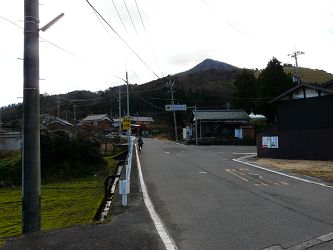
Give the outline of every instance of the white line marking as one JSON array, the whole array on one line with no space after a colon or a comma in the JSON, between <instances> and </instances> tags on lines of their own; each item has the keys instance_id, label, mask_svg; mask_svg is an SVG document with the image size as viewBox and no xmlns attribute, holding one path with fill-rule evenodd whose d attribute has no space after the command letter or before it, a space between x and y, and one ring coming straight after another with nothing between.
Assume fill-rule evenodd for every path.
<instances>
[{"instance_id":1,"label":"white line marking","mask_svg":"<svg viewBox=\"0 0 333 250\"><path fill-rule=\"evenodd\" d=\"M161 239L165 246L166 250L177 250L177 247L175 243L171 237L168 233L162 221L156 212L151 200L148 194L146 185L145 184L143 177L140 160L139 158L137 146L135 145L136 152L136 156L138 168L139 177L141 188L143 195L143 199L145 204L154 223L156 229Z\"/></svg>"},{"instance_id":2,"label":"white line marking","mask_svg":"<svg viewBox=\"0 0 333 250\"><path fill-rule=\"evenodd\" d=\"M169 154L171 153L166 151L166 152L164 153Z\"/></svg>"},{"instance_id":3,"label":"white line marking","mask_svg":"<svg viewBox=\"0 0 333 250\"><path fill-rule=\"evenodd\" d=\"M280 172L262 167L258 166L254 164L242 161L240 160L247 158L252 157L255 155L250 155L248 156L244 156L237 159L231 159L234 161L240 163L257 168L263 170L273 173L288 177L294 179L304 182L320 186L333 189L333 186L328 185L321 183L313 181L298 177L290 175Z\"/></svg>"},{"instance_id":4,"label":"white line marking","mask_svg":"<svg viewBox=\"0 0 333 250\"><path fill-rule=\"evenodd\" d=\"M200 171L197 173L202 174L207 174L207 172L205 171Z\"/></svg>"}]
</instances>

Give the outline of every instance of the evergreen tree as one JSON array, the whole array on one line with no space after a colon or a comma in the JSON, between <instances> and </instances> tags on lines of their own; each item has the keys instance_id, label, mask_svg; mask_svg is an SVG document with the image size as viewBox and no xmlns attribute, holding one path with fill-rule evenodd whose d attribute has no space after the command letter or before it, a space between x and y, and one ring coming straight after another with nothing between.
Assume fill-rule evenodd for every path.
<instances>
[{"instance_id":1,"label":"evergreen tree","mask_svg":"<svg viewBox=\"0 0 333 250\"><path fill-rule=\"evenodd\" d=\"M246 110L244 111L250 112L253 107L254 99L257 95L257 80L254 76L254 75L252 71L247 69L243 69L242 71L237 77L235 81L235 94L234 96L233 103L236 108L240 108Z\"/></svg>"},{"instance_id":2,"label":"evergreen tree","mask_svg":"<svg viewBox=\"0 0 333 250\"><path fill-rule=\"evenodd\" d=\"M280 60L279 62L274 56L268 63L266 68L260 73L258 80L258 97L264 102L260 102L257 106L257 110L262 113L266 115L269 120L274 120L275 110L273 106L267 104L267 101L279 95L293 86L293 83L291 77L285 73L282 66Z\"/></svg>"}]
</instances>

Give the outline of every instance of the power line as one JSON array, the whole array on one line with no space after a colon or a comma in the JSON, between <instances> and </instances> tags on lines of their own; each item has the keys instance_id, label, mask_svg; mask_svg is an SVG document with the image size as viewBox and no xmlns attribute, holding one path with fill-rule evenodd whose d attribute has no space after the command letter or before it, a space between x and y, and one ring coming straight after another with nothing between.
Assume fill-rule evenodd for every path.
<instances>
[{"instance_id":1,"label":"power line","mask_svg":"<svg viewBox=\"0 0 333 250\"><path fill-rule=\"evenodd\" d=\"M126 31L127 34L128 32L121 17L119 12L114 2L114 0L112 0L113 5L121 22L125 31Z\"/></svg>"},{"instance_id":2,"label":"power line","mask_svg":"<svg viewBox=\"0 0 333 250\"><path fill-rule=\"evenodd\" d=\"M166 111L164 109L157 106L150 102L145 99L146 98L141 97L142 100L146 103L160 110Z\"/></svg>"},{"instance_id":3,"label":"power line","mask_svg":"<svg viewBox=\"0 0 333 250\"><path fill-rule=\"evenodd\" d=\"M138 5L137 0L135 0L136 7L142 24L144 30L147 37L149 37L144 23L143 18L141 14L141 12ZM157 66L162 76L164 76L164 75L157 60L157 58L152 45L150 41L149 42L150 48L152 52L152 54L156 63Z\"/></svg>"},{"instance_id":4,"label":"power line","mask_svg":"<svg viewBox=\"0 0 333 250\"><path fill-rule=\"evenodd\" d=\"M139 35L135 26L132 18L127 5L125 1L126 0L123 0L123 2L124 4L130 19L134 29L137 35L139 36Z\"/></svg>"},{"instance_id":5,"label":"power line","mask_svg":"<svg viewBox=\"0 0 333 250\"><path fill-rule=\"evenodd\" d=\"M231 27L243 36L246 37L246 34L240 30L234 25L226 19L224 21ZM215 9L214 9L204 0L200 0L203 4L215 14L216 14Z\"/></svg>"},{"instance_id":6,"label":"power line","mask_svg":"<svg viewBox=\"0 0 333 250\"><path fill-rule=\"evenodd\" d=\"M126 46L126 47L132 51L135 55L150 71L158 78L160 78L148 65L138 54L118 33L106 20L97 10L89 1L90 0L85 0L88 4L102 19L110 28L116 35Z\"/></svg>"}]
</instances>

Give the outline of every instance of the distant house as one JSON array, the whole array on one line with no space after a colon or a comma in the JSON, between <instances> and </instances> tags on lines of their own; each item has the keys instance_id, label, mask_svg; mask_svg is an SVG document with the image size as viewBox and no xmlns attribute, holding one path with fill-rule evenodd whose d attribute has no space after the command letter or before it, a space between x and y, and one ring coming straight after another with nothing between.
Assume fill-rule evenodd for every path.
<instances>
[{"instance_id":1,"label":"distant house","mask_svg":"<svg viewBox=\"0 0 333 250\"><path fill-rule=\"evenodd\" d=\"M151 126L154 122L154 119L151 117L131 116L131 129L133 134L147 136L151 135ZM112 123L115 128L119 129L119 126L121 126L121 121L118 119L113 119L113 123Z\"/></svg>"},{"instance_id":2,"label":"distant house","mask_svg":"<svg viewBox=\"0 0 333 250\"><path fill-rule=\"evenodd\" d=\"M22 145L22 137L20 132L8 132L4 130L0 129L0 150L10 151L15 150L20 150Z\"/></svg>"},{"instance_id":3,"label":"distant house","mask_svg":"<svg viewBox=\"0 0 333 250\"><path fill-rule=\"evenodd\" d=\"M134 134L147 137L148 136L152 135L152 130L151 126L154 122L154 120L152 117L148 117L132 116L131 119L132 124L134 124L132 131L133 133Z\"/></svg>"},{"instance_id":4,"label":"distant house","mask_svg":"<svg viewBox=\"0 0 333 250\"><path fill-rule=\"evenodd\" d=\"M246 112L242 110L198 110L192 112L191 122L194 132L193 130L192 136L195 136L195 124L197 124L197 130L198 138L212 137L226 139L254 139L255 135L254 132L254 128L250 124L250 118Z\"/></svg>"},{"instance_id":5,"label":"distant house","mask_svg":"<svg viewBox=\"0 0 333 250\"><path fill-rule=\"evenodd\" d=\"M315 85L303 83L297 85L268 102L277 106L277 117L278 121L270 127L258 133L257 138L257 152L259 157L283 158L290 159L329 160L333 160L333 90L328 86L332 86L332 82L325 85Z\"/></svg>"},{"instance_id":6,"label":"distant house","mask_svg":"<svg viewBox=\"0 0 333 250\"><path fill-rule=\"evenodd\" d=\"M112 126L113 120L108 117L107 114L100 114L96 115L90 115L84 118L80 123L81 126L86 126L96 128L100 128L105 129L112 128Z\"/></svg>"},{"instance_id":7,"label":"distant house","mask_svg":"<svg viewBox=\"0 0 333 250\"><path fill-rule=\"evenodd\" d=\"M48 114L42 114L41 117L41 126L42 128L46 128L52 130L59 130L57 129L67 130L71 129L74 125L71 123L63 119L58 118Z\"/></svg>"}]
</instances>

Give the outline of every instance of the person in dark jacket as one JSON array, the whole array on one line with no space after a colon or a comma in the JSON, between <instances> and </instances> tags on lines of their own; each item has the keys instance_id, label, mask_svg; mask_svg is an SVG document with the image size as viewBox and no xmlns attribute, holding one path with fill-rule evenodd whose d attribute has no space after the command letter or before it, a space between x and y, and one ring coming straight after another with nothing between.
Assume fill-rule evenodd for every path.
<instances>
[{"instance_id":1,"label":"person in dark jacket","mask_svg":"<svg viewBox=\"0 0 333 250\"><path fill-rule=\"evenodd\" d=\"M139 136L138 141L139 151L143 150L142 149L143 143L144 145L142 138L140 137Z\"/></svg>"}]
</instances>

